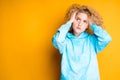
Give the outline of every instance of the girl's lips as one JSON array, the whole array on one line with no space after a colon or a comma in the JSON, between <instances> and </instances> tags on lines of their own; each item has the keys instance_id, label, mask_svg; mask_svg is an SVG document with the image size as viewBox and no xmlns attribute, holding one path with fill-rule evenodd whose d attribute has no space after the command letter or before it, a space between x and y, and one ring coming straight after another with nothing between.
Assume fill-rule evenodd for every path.
<instances>
[{"instance_id":1,"label":"girl's lips","mask_svg":"<svg viewBox=\"0 0 120 80\"><path fill-rule=\"evenodd\" d=\"M82 28L78 27L76 28L80 30Z\"/></svg>"}]
</instances>

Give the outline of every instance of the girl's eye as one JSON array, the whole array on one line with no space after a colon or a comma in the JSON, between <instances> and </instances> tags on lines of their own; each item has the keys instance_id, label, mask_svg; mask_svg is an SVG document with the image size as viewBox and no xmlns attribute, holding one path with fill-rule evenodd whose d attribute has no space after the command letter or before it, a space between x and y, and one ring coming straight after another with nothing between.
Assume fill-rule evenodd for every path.
<instances>
[{"instance_id":1,"label":"girl's eye","mask_svg":"<svg viewBox=\"0 0 120 80\"><path fill-rule=\"evenodd\" d=\"M87 21L85 20L82 22L87 23Z\"/></svg>"},{"instance_id":2,"label":"girl's eye","mask_svg":"<svg viewBox=\"0 0 120 80\"><path fill-rule=\"evenodd\" d=\"M78 18L75 19L78 21L80 21L80 19Z\"/></svg>"}]
</instances>

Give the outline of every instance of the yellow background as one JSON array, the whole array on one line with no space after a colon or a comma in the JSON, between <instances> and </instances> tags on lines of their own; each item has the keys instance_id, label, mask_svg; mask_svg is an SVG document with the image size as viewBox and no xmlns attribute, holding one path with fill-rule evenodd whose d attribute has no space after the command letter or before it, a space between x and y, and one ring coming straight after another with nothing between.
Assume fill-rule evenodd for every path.
<instances>
[{"instance_id":1,"label":"yellow background","mask_svg":"<svg viewBox=\"0 0 120 80\"><path fill-rule=\"evenodd\" d=\"M120 49L119 51L120 45L120 36L119 38L120 30L120 4L119 0L0 0L0 80L59 80L60 70L60 64L61 56L60 56L58 51L53 47L51 43L51 39L54 34L61 24L63 24L64 16L67 9L72 3L76 3L88 5L92 7L102 15L106 29L112 37L112 41L103 51L98 54L98 59L100 71L101 80L120 80Z\"/></svg>"}]
</instances>

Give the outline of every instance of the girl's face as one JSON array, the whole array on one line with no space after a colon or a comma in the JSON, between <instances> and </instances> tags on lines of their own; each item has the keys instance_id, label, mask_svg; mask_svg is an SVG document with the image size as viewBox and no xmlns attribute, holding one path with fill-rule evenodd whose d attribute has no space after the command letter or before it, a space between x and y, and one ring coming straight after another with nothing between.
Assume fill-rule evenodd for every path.
<instances>
[{"instance_id":1,"label":"girl's face","mask_svg":"<svg viewBox=\"0 0 120 80\"><path fill-rule=\"evenodd\" d=\"M78 13L76 16L74 21L73 22L72 29L73 27L73 33L75 36L79 36L81 32L84 32L88 27L88 18L87 14L83 13Z\"/></svg>"}]
</instances>

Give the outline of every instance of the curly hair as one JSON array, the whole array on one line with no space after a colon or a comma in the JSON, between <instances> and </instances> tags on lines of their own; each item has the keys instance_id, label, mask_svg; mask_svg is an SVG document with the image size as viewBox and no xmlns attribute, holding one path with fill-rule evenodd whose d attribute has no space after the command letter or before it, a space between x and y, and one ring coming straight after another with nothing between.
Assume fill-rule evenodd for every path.
<instances>
[{"instance_id":1,"label":"curly hair","mask_svg":"<svg viewBox=\"0 0 120 80\"><path fill-rule=\"evenodd\" d=\"M65 16L65 21L66 21L70 20L71 14L75 11L77 11L77 15L79 13L83 13L87 14L90 19L91 17L92 22L95 24L96 24L101 27L104 28L103 26L103 22L102 18L94 9L90 7L85 5L73 4L73 5L69 7ZM92 33L94 32L90 29L90 28L89 26L86 30L87 32L91 34Z\"/></svg>"}]
</instances>

